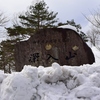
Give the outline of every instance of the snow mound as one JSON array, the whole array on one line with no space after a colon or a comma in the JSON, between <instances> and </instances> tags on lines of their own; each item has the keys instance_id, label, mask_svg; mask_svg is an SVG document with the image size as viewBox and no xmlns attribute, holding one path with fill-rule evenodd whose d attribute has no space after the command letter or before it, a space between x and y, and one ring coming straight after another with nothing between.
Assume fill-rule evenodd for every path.
<instances>
[{"instance_id":1,"label":"snow mound","mask_svg":"<svg viewBox=\"0 0 100 100\"><path fill-rule=\"evenodd\" d=\"M76 67L66 66L60 66L59 64L55 63L53 63L51 67L44 68L43 66L39 66L38 68L33 66L24 66L23 70L20 72L16 72L7 75L3 74L0 75L0 100L100 100L100 66L90 65L84 65L79 67L75 66Z\"/></svg>"}]
</instances>

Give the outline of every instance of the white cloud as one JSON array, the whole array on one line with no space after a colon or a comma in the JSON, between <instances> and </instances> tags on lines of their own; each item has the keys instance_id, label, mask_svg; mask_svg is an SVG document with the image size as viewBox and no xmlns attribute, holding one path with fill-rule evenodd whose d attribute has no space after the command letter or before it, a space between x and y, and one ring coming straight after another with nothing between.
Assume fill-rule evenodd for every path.
<instances>
[{"instance_id":1,"label":"white cloud","mask_svg":"<svg viewBox=\"0 0 100 100\"><path fill-rule=\"evenodd\" d=\"M55 12L58 12L58 16L57 16L60 20L60 21L64 22L68 20L74 19L77 24L81 24L82 26L87 25L85 24L89 21L86 21L84 15L83 17L82 13L86 15L89 15L90 14L89 10L92 11L93 9L97 9L98 8L100 4L100 0L51 0L53 1L49 0L44 0L49 8L49 10L51 10ZM31 5L33 1L34 2L35 2L38 0L0 0L0 10L4 10L3 11L8 13L9 16L13 16L13 14L18 13L24 11L26 11L27 7Z\"/></svg>"},{"instance_id":2,"label":"white cloud","mask_svg":"<svg viewBox=\"0 0 100 100\"><path fill-rule=\"evenodd\" d=\"M13 13L18 12L22 12L20 11L26 10L27 7L31 4L32 0L2 0L4 1L0 1L0 9L13 14Z\"/></svg>"}]
</instances>

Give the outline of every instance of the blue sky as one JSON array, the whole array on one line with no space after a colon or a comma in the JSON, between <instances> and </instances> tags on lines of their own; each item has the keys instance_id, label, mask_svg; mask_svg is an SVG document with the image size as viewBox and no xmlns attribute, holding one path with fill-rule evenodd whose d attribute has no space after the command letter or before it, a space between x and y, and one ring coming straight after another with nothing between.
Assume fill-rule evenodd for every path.
<instances>
[{"instance_id":1,"label":"blue sky","mask_svg":"<svg viewBox=\"0 0 100 100\"><path fill-rule=\"evenodd\" d=\"M68 20L74 19L76 23L81 25L85 31L87 28L85 27L87 27L89 23L88 22L84 16L82 15L85 14L86 16L90 16L90 11L93 11L99 8L100 8L100 0L44 0L49 8L49 10L51 10L55 12L58 12L58 16L57 16L61 22L66 22ZM40 0L0 0L0 10L5 12L9 17L13 17L14 14L24 11L28 10L27 9L32 3L32 2L36 3L35 2Z\"/></svg>"}]
</instances>

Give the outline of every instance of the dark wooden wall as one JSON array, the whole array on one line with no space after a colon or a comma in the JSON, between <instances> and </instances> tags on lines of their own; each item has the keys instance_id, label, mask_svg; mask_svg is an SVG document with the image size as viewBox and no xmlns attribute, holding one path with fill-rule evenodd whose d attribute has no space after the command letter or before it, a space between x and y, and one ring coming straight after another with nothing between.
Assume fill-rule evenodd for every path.
<instances>
[{"instance_id":1,"label":"dark wooden wall","mask_svg":"<svg viewBox=\"0 0 100 100\"><path fill-rule=\"evenodd\" d=\"M79 35L78 33L73 30L69 29L55 28L51 28L47 29L43 29L37 32L34 36L30 37L30 39L26 41L20 42L16 44L15 51L16 69L16 71L21 71L24 65L33 65L39 67L37 66L42 65L46 67L51 65L53 62L57 62L61 65L65 65L78 66L84 64L91 64L96 61L95 60L94 56L91 50L87 45L82 39Z\"/></svg>"}]
</instances>

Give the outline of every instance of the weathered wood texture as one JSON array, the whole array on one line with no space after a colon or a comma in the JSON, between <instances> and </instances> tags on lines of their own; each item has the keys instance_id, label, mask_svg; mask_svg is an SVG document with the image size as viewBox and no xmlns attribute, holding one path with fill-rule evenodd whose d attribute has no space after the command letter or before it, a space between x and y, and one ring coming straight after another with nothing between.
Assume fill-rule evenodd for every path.
<instances>
[{"instance_id":1,"label":"weathered wood texture","mask_svg":"<svg viewBox=\"0 0 100 100\"><path fill-rule=\"evenodd\" d=\"M47 29L43 29L34 34L36 35L31 36L29 40L17 43L15 49L16 71L21 71L24 65L32 65L37 66L42 65L46 67L51 65L53 62L57 62L61 65L66 65L77 66L85 64L91 64L96 61L95 60L94 56L91 50L87 45L82 39L79 35L78 33L73 30L69 29L55 28L51 28Z\"/></svg>"}]
</instances>

